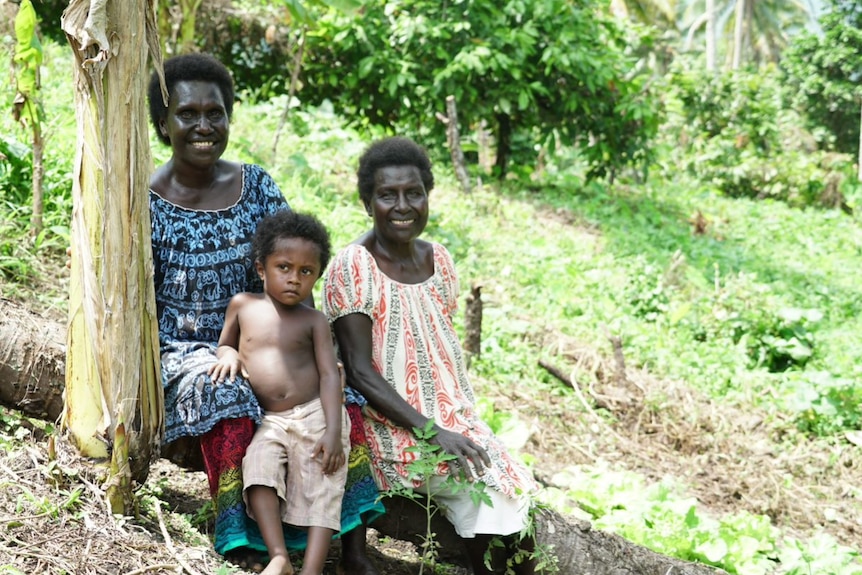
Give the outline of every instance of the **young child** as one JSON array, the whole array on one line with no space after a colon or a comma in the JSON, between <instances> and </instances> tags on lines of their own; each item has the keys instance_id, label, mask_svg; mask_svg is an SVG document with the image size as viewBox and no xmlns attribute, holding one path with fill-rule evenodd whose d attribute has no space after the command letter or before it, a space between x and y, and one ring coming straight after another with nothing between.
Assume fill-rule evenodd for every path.
<instances>
[{"instance_id":1,"label":"young child","mask_svg":"<svg viewBox=\"0 0 862 575\"><path fill-rule=\"evenodd\" d=\"M340 529L340 513L347 472L346 460L349 449L349 421L343 405L343 394L329 324L324 314L307 305L314 285L329 261L331 249L327 231L315 217L284 210L260 221L253 242L257 271L264 283L264 293L238 293L229 302L217 352L219 362L209 371L214 383L234 378L239 373L247 377L265 414L243 460L243 493L249 516L257 521L271 559L263 575L289 575L294 573L284 541L281 522L308 528L308 542L300 575L321 575L332 535Z\"/></svg>"}]
</instances>

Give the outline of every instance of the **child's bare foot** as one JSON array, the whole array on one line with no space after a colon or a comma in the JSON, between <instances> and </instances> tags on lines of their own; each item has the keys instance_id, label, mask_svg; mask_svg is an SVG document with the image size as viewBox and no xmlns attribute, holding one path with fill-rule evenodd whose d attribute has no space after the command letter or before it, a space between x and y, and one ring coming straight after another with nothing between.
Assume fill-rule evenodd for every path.
<instances>
[{"instance_id":1,"label":"child's bare foot","mask_svg":"<svg viewBox=\"0 0 862 575\"><path fill-rule=\"evenodd\" d=\"M371 561L368 556L363 554L348 557L343 556L336 569L337 575L380 575L375 565Z\"/></svg>"},{"instance_id":2,"label":"child's bare foot","mask_svg":"<svg viewBox=\"0 0 862 575\"><path fill-rule=\"evenodd\" d=\"M294 570L287 556L276 555L276 556L272 558L266 568L262 571L261 575L294 575Z\"/></svg>"}]
</instances>

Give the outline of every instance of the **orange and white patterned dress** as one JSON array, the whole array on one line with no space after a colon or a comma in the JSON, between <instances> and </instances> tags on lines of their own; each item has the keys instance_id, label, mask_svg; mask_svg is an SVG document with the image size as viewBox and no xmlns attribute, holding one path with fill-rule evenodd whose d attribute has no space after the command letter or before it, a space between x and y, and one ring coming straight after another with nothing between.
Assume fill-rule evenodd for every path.
<instances>
[{"instance_id":1,"label":"orange and white patterned dress","mask_svg":"<svg viewBox=\"0 0 862 575\"><path fill-rule=\"evenodd\" d=\"M372 320L373 366L383 377L410 405L445 429L463 434L484 448L490 456L492 465L481 478L488 486L511 497L534 490L535 483L530 473L511 456L485 423L476 415L474 393L468 379L462 349L452 323L452 314L457 310L458 282L452 258L443 245L433 244L435 270L430 278L420 284L405 284L392 280L381 271L371 253L361 245L351 244L337 254L326 272L323 288L323 310L331 323L344 316L355 313L364 314ZM417 457L406 448L416 445L413 433L391 422L367 404L364 409L367 436L373 459L373 468L378 485L385 490L398 481L408 487L419 487L422 483L409 477L406 465ZM437 469L440 476L448 473L448 465L443 464Z\"/></svg>"}]
</instances>

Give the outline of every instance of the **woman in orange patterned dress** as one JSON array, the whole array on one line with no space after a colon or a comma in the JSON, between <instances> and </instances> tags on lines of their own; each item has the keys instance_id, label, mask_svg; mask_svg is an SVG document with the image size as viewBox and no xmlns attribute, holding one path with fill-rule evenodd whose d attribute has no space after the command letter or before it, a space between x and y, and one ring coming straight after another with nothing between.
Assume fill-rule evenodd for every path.
<instances>
[{"instance_id":1,"label":"woman in orange patterned dress","mask_svg":"<svg viewBox=\"0 0 862 575\"><path fill-rule=\"evenodd\" d=\"M382 490L398 484L417 490L429 490L465 544L475 574L505 573L507 560L517 555L516 573L534 573L534 562L527 558L535 543L525 532L529 519L530 492L536 488L531 474L513 458L476 413L474 394L468 379L463 353L451 320L457 307L458 283L452 258L443 245L419 239L428 221L428 194L435 185L427 153L410 139L394 137L371 144L360 160L358 175L360 197L374 227L340 252L327 269L323 291L323 308L332 323L349 384L366 397L365 424L376 479ZM417 444L413 429L422 429L433 420L434 442L456 458L450 464L442 463L428 485L410 475L409 465L418 455L408 448ZM492 505L472 501L469 489L454 493L441 485L448 475L462 475L468 481L483 481ZM505 545L491 547L490 569L484 559L494 536L501 536Z\"/></svg>"}]
</instances>

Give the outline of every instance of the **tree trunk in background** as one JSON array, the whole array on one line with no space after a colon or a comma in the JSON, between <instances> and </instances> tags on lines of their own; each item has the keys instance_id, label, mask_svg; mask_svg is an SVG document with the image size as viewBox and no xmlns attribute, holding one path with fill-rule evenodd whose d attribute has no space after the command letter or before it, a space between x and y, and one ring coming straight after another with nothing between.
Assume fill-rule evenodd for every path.
<instances>
[{"instance_id":1,"label":"tree trunk in background","mask_svg":"<svg viewBox=\"0 0 862 575\"><path fill-rule=\"evenodd\" d=\"M460 141L460 132L455 98L452 94L446 97L447 123L447 141L454 170L461 186L463 192L469 194L472 190L470 178L465 165L465 160Z\"/></svg>"},{"instance_id":2,"label":"tree trunk in background","mask_svg":"<svg viewBox=\"0 0 862 575\"><path fill-rule=\"evenodd\" d=\"M299 75L301 71L306 42L306 38L308 26L304 25L301 28L300 37L296 42L292 44L294 48L290 80L286 104L277 127L273 142L272 151L272 158L274 162L277 157L277 148L281 133L288 118L292 103L298 88L299 82Z\"/></svg>"},{"instance_id":3,"label":"tree trunk in background","mask_svg":"<svg viewBox=\"0 0 862 575\"><path fill-rule=\"evenodd\" d=\"M147 57L151 49L158 69L161 65L152 0L73 0L63 14L62 26L75 55L74 77L78 141L73 182L72 251L63 428L82 455L110 463L105 486L110 506L115 513L128 513L132 502L131 479L145 479L151 460L158 457L163 427L163 400L160 378L147 189L151 165L146 109Z\"/></svg>"},{"instance_id":4,"label":"tree trunk in background","mask_svg":"<svg viewBox=\"0 0 862 575\"><path fill-rule=\"evenodd\" d=\"M500 112L497 116L497 131L496 136L497 150L495 167L497 171L497 177L501 180L505 179L507 171L509 157L511 153L511 137L512 133L511 120L510 115Z\"/></svg>"},{"instance_id":5,"label":"tree trunk in background","mask_svg":"<svg viewBox=\"0 0 862 575\"><path fill-rule=\"evenodd\" d=\"M167 57L196 51L195 34L197 13L203 0L157 0L156 15L160 44L163 54Z\"/></svg>"},{"instance_id":6,"label":"tree trunk in background","mask_svg":"<svg viewBox=\"0 0 862 575\"><path fill-rule=\"evenodd\" d=\"M860 132L859 149L857 159L858 180L862 183L862 103L860 103Z\"/></svg>"},{"instance_id":7,"label":"tree trunk in background","mask_svg":"<svg viewBox=\"0 0 862 575\"><path fill-rule=\"evenodd\" d=\"M43 318L8 300L0 300L0 404L20 410L30 416L54 421L60 414L63 405L58 399L63 387L65 326ZM559 575L717 575L723 571L667 557L634 544L616 535L592 529L588 523L565 517L551 511L542 511L537 520L537 534L540 545L552 546L559 562ZM371 525L382 535L421 544L425 523L425 510L415 503L402 497L383 498L388 513ZM450 524L438 515L431 521L436 541L441 545L439 558L444 561L465 564L462 545Z\"/></svg>"},{"instance_id":8,"label":"tree trunk in background","mask_svg":"<svg viewBox=\"0 0 862 575\"><path fill-rule=\"evenodd\" d=\"M41 129L41 125L38 124L33 127L32 134L32 150L33 160L32 183L32 205L31 228L31 236L35 238L40 235L43 229L44 192L43 188L44 172L43 156L44 146L44 141Z\"/></svg>"},{"instance_id":9,"label":"tree trunk in background","mask_svg":"<svg viewBox=\"0 0 862 575\"><path fill-rule=\"evenodd\" d=\"M465 335L463 349L465 353L469 366L473 358L478 358L481 354L482 322L483 316L483 303L481 297L481 290L482 286L475 282L471 287L470 292L466 298L465 315Z\"/></svg>"},{"instance_id":10,"label":"tree trunk in background","mask_svg":"<svg viewBox=\"0 0 862 575\"><path fill-rule=\"evenodd\" d=\"M485 174L491 174L495 160L492 148L491 135L488 129L486 120L483 119L478 122L475 135L478 148L478 162L481 172Z\"/></svg>"},{"instance_id":11,"label":"tree trunk in background","mask_svg":"<svg viewBox=\"0 0 862 575\"><path fill-rule=\"evenodd\" d=\"M716 44L715 15L715 0L706 0L706 23L705 32L706 38L705 42L706 58L706 68L708 72L714 72L716 69L716 55L717 57Z\"/></svg>"},{"instance_id":12,"label":"tree trunk in background","mask_svg":"<svg viewBox=\"0 0 862 575\"><path fill-rule=\"evenodd\" d=\"M44 144L41 127L42 117L40 98L40 68L43 58L43 50L36 31L38 23L38 18L30 0L22 0L14 19L14 26L16 43L12 59L13 65L12 86L16 93L13 100L12 117L31 133L33 162L32 167L32 206L30 234L35 239L43 230L43 148Z\"/></svg>"},{"instance_id":13,"label":"tree trunk in background","mask_svg":"<svg viewBox=\"0 0 862 575\"><path fill-rule=\"evenodd\" d=\"M746 16L746 4L752 0L736 0L733 53L732 64L732 69L735 70L739 69L742 63L742 59L744 47Z\"/></svg>"},{"instance_id":14,"label":"tree trunk in background","mask_svg":"<svg viewBox=\"0 0 862 575\"><path fill-rule=\"evenodd\" d=\"M172 8L172 3L168 0L158 0L156 11L156 19L161 51L165 58L176 54L177 37L179 32L179 24L175 24L175 20Z\"/></svg>"}]
</instances>

